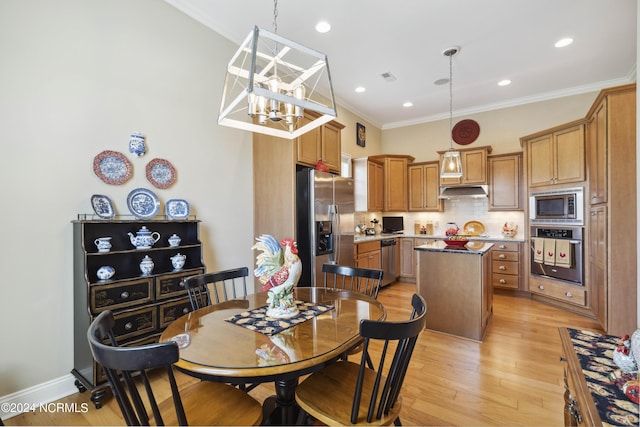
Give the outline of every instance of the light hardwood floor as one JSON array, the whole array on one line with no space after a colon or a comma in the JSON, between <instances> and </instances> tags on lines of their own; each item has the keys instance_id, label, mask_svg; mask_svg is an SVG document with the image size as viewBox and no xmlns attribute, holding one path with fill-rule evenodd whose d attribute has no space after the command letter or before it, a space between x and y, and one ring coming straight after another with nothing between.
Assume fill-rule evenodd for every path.
<instances>
[{"instance_id":1,"label":"light hardwood floor","mask_svg":"<svg viewBox=\"0 0 640 427\"><path fill-rule=\"evenodd\" d=\"M495 294L493 319L483 343L479 343L424 330L419 339L403 388L403 405L401 417L403 425L438 426L563 426L563 364L560 360L561 346L557 328L563 326L599 330L596 321L528 299ZM34 412L14 417L5 421L5 425L124 425L117 404L109 397L102 409L96 410L90 401L88 393L77 393L59 401L65 403L88 403L88 413L55 412L51 413ZM382 289L378 297L387 310L388 320L405 320L410 312L410 298L417 288L412 284L396 283ZM259 402L273 393L273 385L264 384L250 392ZM194 381L191 377L181 376L182 383Z\"/></svg>"}]
</instances>

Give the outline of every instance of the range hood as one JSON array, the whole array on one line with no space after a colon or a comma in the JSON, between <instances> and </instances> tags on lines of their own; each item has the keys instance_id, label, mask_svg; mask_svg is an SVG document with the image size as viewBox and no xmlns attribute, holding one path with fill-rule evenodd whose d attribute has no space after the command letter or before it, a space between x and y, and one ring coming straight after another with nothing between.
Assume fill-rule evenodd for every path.
<instances>
[{"instance_id":1,"label":"range hood","mask_svg":"<svg viewBox=\"0 0 640 427\"><path fill-rule=\"evenodd\" d=\"M451 187L441 187L441 191L439 199L451 199L474 198L483 198L487 197L488 193L488 185L477 185L479 186Z\"/></svg>"}]
</instances>

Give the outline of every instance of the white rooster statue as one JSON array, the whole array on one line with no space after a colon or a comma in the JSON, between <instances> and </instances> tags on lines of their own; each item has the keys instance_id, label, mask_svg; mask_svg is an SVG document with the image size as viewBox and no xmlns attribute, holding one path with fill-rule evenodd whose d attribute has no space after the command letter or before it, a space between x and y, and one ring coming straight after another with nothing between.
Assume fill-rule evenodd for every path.
<instances>
[{"instance_id":1,"label":"white rooster statue","mask_svg":"<svg viewBox=\"0 0 640 427\"><path fill-rule=\"evenodd\" d=\"M282 239L279 243L272 235L262 235L256 238L257 242L252 248L262 251L257 257L255 275L263 286L262 291L268 291L268 307L267 315L271 317L282 318L294 317L298 312L293 295L293 288L297 284L302 272L302 264L297 254L298 252L294 240L290 238Z\"/></svg>"}]
</instances>

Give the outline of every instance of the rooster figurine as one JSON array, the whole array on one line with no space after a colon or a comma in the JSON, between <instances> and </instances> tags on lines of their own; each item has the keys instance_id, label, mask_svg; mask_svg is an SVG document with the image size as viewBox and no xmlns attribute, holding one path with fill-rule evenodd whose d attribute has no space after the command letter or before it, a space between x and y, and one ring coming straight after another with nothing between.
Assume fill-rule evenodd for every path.
<instances>
[{"instance_id":1,"label":"rooster figurine","mask_svg":"<svg viewBox=\"0 0 640 427\"><path fill-rule=\"evenodd\" d=\"M268 307L267 315L271 317L284 318L295 316L298 312L293 295L293 289L302 274L302 264L297 254L298 252L294 240L287 237L279 242L271 235L263 235L256 239L257 243L251 248L263 251L257 257L255 275L263 286L262 291L268 292Z\"/></svg>"}]
</instances>

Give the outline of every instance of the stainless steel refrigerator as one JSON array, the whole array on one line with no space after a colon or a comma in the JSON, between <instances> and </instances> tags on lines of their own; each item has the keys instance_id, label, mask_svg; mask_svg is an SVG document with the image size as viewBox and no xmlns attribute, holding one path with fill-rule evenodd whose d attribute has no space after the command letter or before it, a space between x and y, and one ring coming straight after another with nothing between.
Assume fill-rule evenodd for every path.
<instances>
[{"instance_id":1,"label":"stainless steel refrigerator","mask_svg":"<svg viewBox=\"0 0 640 427\"><path fill-rule=\"evenodd\" d=\"M298 286L321 286L323 279L321 269L322 264L329 263L354 266L354 190L353 179L341 177L311 169L302 169L297 172L296 217L296 240L300 258L302 262L302 275Z\"/></svg>"}]
</instances>

